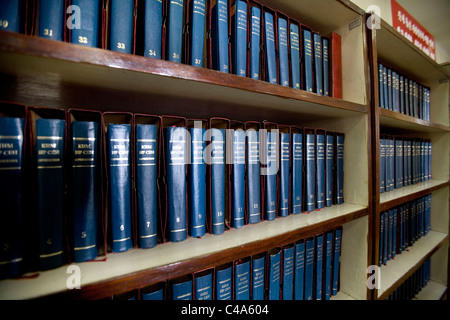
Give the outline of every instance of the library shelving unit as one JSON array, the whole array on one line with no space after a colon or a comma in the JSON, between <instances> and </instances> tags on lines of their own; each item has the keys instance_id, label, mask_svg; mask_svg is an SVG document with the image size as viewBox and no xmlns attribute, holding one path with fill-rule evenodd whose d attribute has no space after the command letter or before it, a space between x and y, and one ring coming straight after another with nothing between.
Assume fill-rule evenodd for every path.
<instances>
[{"instance_id":1,"label":"library shelving unit","mask_svg":"<svg viewBox=\"0 0 450 320\"><path fill-rule=\"evenodd\" d=\"M299 214L229 230L221 235L208 234L201 238L191 238L179 243L162 243L151 249L136 248L124 253L107 253L106 261L78 263L82 274L81 289L67 290L67 266L25 277L0 281L0 299L30 299L46 297L59 297L79 299L99 299L113 296L257 254L339 226L343 227L340 275L340 293L333 299L367 299L366 270L371 257L368 239L372 199L371 126L369 68L364 12L347 1L321 0L311 2L282 0L260 1L325 35L336 31L342 38L342 75L343 99L333 98L208 69L82 46L0 31L0 74L3 80L0 89L0 100L26 105L68 109L79 108L103 111L121 111L161 115L175 115L193 118L223 117L244 121L269 121L281 124L321 128L345 133L344 176L344 204L309 213Z\"/></svg>"},{"instance_id":2,"label":"library shelving unit","mask_svg":"<svg viewBox=\"0 0 450 320\"><path fill-rule=\"evenodd\" d=\"M425 260L431 257L431 282L416 299L443 298L448 288L448 251L449 215L449 152L450 138L449 115L449 94L448 73L434 61L382 19L379 29L368 30L369 54L371 66L372 93L372 122L373 168L373 216L371 221L373 236L372 260L374 265L378 265L380 213L386 210L429 194L432 194L431 213L431 232L420 239L406 251L381 266L380 288L373 292L373 299L385 299L422 265ZM386 192L380 194L380 134L398 135L432 140L432 179L427 181ZM396 69L402 74L431 88L430 122L379 107L378 84L378 62L384 63Z\"/></svg>"}]
</instances>

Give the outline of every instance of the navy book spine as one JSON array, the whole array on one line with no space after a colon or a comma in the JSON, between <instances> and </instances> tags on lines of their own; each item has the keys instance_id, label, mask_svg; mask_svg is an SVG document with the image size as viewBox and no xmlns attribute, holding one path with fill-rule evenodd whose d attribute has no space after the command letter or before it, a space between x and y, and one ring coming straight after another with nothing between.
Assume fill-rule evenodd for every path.
<instances>
[{"instance_id":1,"label":"navy book spine","mask_svg":"<svg viewBox=\"0 0 450 320\"><path fill-rule=\"evenodd\" d=\"M331 296L331 281L332 265L333 233L332 231L330 231L326 233L326 235L325 242L326 240L326 246L324 250L325 256L324 269L323 290L324 288L323 293L324 300L330 300Z\"/></svg>"},{"instance_id":2,"label":"navy book spine","mask_svg":"<svg viewBox=\"0 0 450 320\"><path fill-rule=\"evenodd\" d=\"M378 80L379 98L379 107L384 108L385 108L384 101L384 95L383 76L383 68L382 64L378 63Z\"/></svg>"},{"instance_id":3,"label":"navy book spine","mask_svg":"<svg viewBox=\"0 0 450 320\"><path fill-rule=\"evenodd\" d=\"M321 37L319 34L313 33L314 45L314 57L315 79L315 85L316 91L314 91L318 94L323 95L323 71L322 50L322 46Z\"/></svg>"},{"instance_id":4,"label":"navy book spine","mask_svg":"<svg viewBox=\"0 0 450 320\"><path fill-rule=\"evenodd\" d=\"M157 169L158 150L157 145L157 125L152 125L138 124L136 127L136 150L137 154L136 159L136 182L138 210L139 244L141 248L149 248L153 247L157 244L158 218L158 209L157 180L158 176Z\"/></svg>"},{"instance_id":5,"label":"navy book spine","mask_svg":"<svg viewBox=\"0 0 450 320\"><path fill-rule=\"evenodd\" d=\"M132 248L131 228L131 190L130 131L130 125L126 124L108 124L109 157L110 193L111 222L112 244L111 248L113 252L120 252L128 250Z\"/></svg>"},{"instance_id":6,"label":"navy book spine","mask_svg":"<svg viewBox=\"0 0 450 320\"><path fill-rule=\"evenodd\" d=\"M404 115L405 111L405 107L404 90L404 78L401 74L399 77L399 112L403 113Z\"/></svg>"},{"instance_id":7,"label":"navy book spine","mask_svg":"<svg viewBox=\"0 0 450 320\"><path fill-rule=\"evenodd\" d=\"M295 263L294 286L294 300L304 300L304 294L305 260L305 241L300 242L295 244Z\"/></svg>"},{"instance_id":8,"label":"navy book spine","mask_svg":"<svg viewBox=\"0 0 450 320\"><path fill-rule=\"evenodd\" d=\"M336 173L337 180L336 185L337 183L337 204L342 204L344 201L344 194L343 190L344 186L344 143L345 137L342 135L338 135L336 139L337 161L337 175Z\"/></svg>"},{"instance_id":9,"label":"navy book spine","mask_svg":"<svg viewBox=\"0 0 450 320\"><path fill-rule=\"evenodd\" d=\"M125 53L133 53L133 26L134 0L111 0L110 3L111 18L110 21L110 50Z\"/></svg>"},{"instance_id":10,"label":"navy book spine","mask_svg":"<svg viewBox=\"0 0 450 320\"><path fill-rule=\"evenodd\" d=\"M234 300L250 300L250 261L246 261L235 265L234 280Z\"/></svg>"},{"instance_id":11,"label":"navy book spine","mask_svg":"<svg viewBox=\"0 0 450 320\"><path fill-rule=\"evenodd\" d=\"M266 147L265 149L267 162L265 180L266 178L265 195L265 220L275 220L277 213L277 172L276 168L277 158L277 154L278 138L277 133L273 132L267 131L266 138Z\"/></svg>"},{"instance_id":12,"label":"navy book spine","mask_svg":"<svg viewBox=\"0 0 450 320\"><path fill-rule=\"evenodd\" d=\"M384 218L384 230L383 249L383 264L386 264L388 259L388 244L389 226L389 214L387 210L386 212L385 210L383 220Z\"/></svg>"},{"instance_id":13,"label":"navy book spine","mask_svg":"<svg viewBox=\"0 0 450 320\"><path fill-rule=\"evenodd\" d=\"M80 19L79 23L80 28L75 28L71 29L71 42L85 46L92 47L99 47L99 26L101 14L100 13L100 0L72 0L72 5L80 7ZM73 19L71 23L74 23ZM75 20L75 25L77 22Z\"/></svg>"},{"instance_id":14,"label":"navy book spine","mask_svg":"<svg viewBox=\"0 0 450 320\"><path fill-rule=\"evenodd\" d=\"M315 173L315 165L316 161L315 152L315 138L314 134L306 134L306 168L305 172L306 178L306 211L312 211L316 208L315 203L315 180L316 182Z\"/></svg>"},{"instance_id":15,"label":"navy book spine","mask_svg":"<svg viewBox=\"0 0 450 320\"><path fill-rule=\"evenodd\" d=\"M248 177L247 181L248 193L248 220L250 224L258 223L261 219L261 213L260 176L260 161L259 156L260 152L259 139L259 133L255 130L246 130L247 144L247 163Z\"/></svg>"},{"instance_id":16,"label":"navy book spine","mask_svg":"<svg viewBox=\"0 0 450 320\"><path fill-rule=\"evenodd\" d=\"M392 86L393 94L392 92L393 104L393 111L398 112L399 112L399 104L398 106L399 98L399 91L398 93L399 87L399 80L398 75L396 72L392 71Z\"/></svg>"},{"instance_id":17,"label":"navy book spine","mask_svg":"<svg viewBox=\"0 0 450 320\"><path fill-rule=\"evenodd\" d=\"M23 252L22 241L23 217L24 212L22 191L24 174L22 168L24 161L24 136L25 120L22 118L12 118L0 117L0 195L2 206L2 223L0 229L0 245L2 249L0 252L0 279L17 276L24 272L23 265Z\"/></svg>"},{"instance_id":18,"label":"navy book spine","mask_svg":"<svg viewBox=\"0 0 450 320\"><path fill-rule=\"evenodd\" d=\"M212 134L211 149L211 202L212 234L222 234L225 230L225 129L210 128Z\"/></svg>"},{"instance_id":19,"label":"navy book spine","mask_svg":"<svg viewBox=\"0 0 450 320\"><path fill-rule=\"evenodd\" d=\"M403 187L403 141L399 139L395 139L395 165L396 179L395 188L399 188Z\"/></svg>"},{"instance_id":20,"label":"navy book spine","mask_svg":"<svg viewBox=\"0 0 450 320\"><path fill-rule=\"evenodd\" d=\"M334 163L333 165L334 155L334 144L333 139L334 139L332 134L327 134L326 137L326 171L325 194L325 206L327 207L332 206L333 200L333 171Z\"/></svg>"},{"instance_id":21,"label":"navy book spine","mask_svg":"<svg viewBox=\"0 0 450 320\"><path fill-rule=\"evenodd\" d=\"M162 35L163 5L162 0L145 0L144 23L144 56L158 59L162 59Z\"/></svg>"},{"instance_id":22,"label":"navy book spine","mask_svg":"<svg viewBox=\"0 0 450 320\"><path fill-rule=\"evenodd\" d=\"M397 249L396 243L397 239L397 208L394 208L393 211L393 225L392 230L393 228L392 241L392 255L393 259L396 255Z\"/></svg>"},{"instance_id":23,"label":"navy book spine","mask_svg":"<svg viewBox=\"0 0 450 320\"><path fill-rule=\"evenodd\" d=\"M304 283L304 300L313 300L313 293L314 273L314 269L315 247L315 238L310 238L306 240L305 266Z\"/></svg>"},{"instance_id":24,"label":"navy book spine","mask_svg":"<svg viewBox=\"0 0 450 320\"><path fill-rule=\"evenodd\" d=\"M269 293L268 300L280 300L280 294L281 272L281 251L277 250L276 252L269 254L269 266L268 275L269 277L268 281Z\"/></svg>"},{"instance_id":25,"label":"navy book spine","mask_svg":"<svg viewBox=\"0 0 450 320\"><path fill-rule=\"evenodd\" d=\"M309 92L313 92L313 85L312 64L312 58L313 50L312 45L311 32L307 30L303 30L303 51L304 67L305 89L305 90Z\"/></svg>"},{"instance_id":26,"label":"navy book spine","mask_svg":"<svg viewBox=\"0 0 450 320\"><path fill-rule=\"evenodd\" d=\"M182 61L183 32L184 20L184 0L171 0L168 5L168 22L167 45L167 60L174 62L181 63Z\"/></svg>"},{"instance_id":27,"label":"navy book spine","mask_svg":"<svg viewBox=\"0 0 450 320\"><path fill-rule=\"evenodd\" d=\"M190 64L193 66L202 67L203 65L205 35L206 23L205 25L206 17L206 0L196 0L191 2L191 6L190 10L192 27L191 45Z\"/></svg>"},{"instance_id":28,"label":"navy book spine","mask_svg":"<svg viewBox=\"0 0 450 320\"><path fill-rule=\"evenodd\" d=\"M382 267L381 266L383 262L383 258L384 242L384 227L385 229L384 222L384 212L380 212L380 228L379 247L379 252L378 257L379 261L378 266Z\"/></svg>"},{"instance_id":29,"label":"navy book spine","mask_svg":"<svg viewBox=\"0 0 450 320\"><path fill-rule=\"evenodd\" d=\"M74 261L79 262L91 260L97 257L98 253L97 240L97 231L99 208L99 140L98 141L99 134L98 123L89 121L74 121L72 125L72 185L74 191L72 196L73 220L73 235Z\"/></svg>"},{"instance_id":30,"label":"navy book spine","mask_svg":"<svg viewBox=\"0 0 450 320\"><path fill-rule=\"evenodd\" d=\"M283 249L283 273L282 288L283 300L293 300L293 288L294 276L295 254L295 247L291 246Z\"/></svg>"},{"instance_id":31,"label":"navy book spine","mask_svg":"<svg viewBox=\"0 0 450 320\"><path fill-rule=\"evenodd\" d=\"M277 70L276 62L275 39L274 19L273 15L269 12L264 12L264 43L266 62L265 60L266 66L266 78L265 80L271 83L276 84L278 83Z\"/></svg>"},{"instance_id":32,"label":"navy book spine","mask_svg":"<svg viewBox=\"0 0 450 320\"><path fill-rule=\"evenodd\" d=\"M252 259L252 300L264 300L265 296L265 255L260 257Z\"/></svg>"},{"instance_id":33,"label":"navy book spine","mask_svg":"<svg viewBox=\"0 0 450 320\"><path fill-rule=\"evenodd\" d=\"M21 25L21 12L22 0L4 0L0 2L0 30L4 30L14 32L22 32L23 29Z\"/></svg>"},{"instance_id":34,"label":"navy book spine","mask_svg":"<svg viewBox=\"0 0 450 320\"><path fill-rule=\"evenodd\" d=\"M325 134L316 134L316 164L317 169L316 178L316 208L320 209L325 207L325 169L326 155Z\"/></svg>"},{"instance_id":35,"label":"navy book spine","mask_svg":"<svg viewBox=\"0 0 450 320\"><path fill-rule=\"evenodd\" d=\"M186 187L186 128L182 127L168 127L166 130L166 134L167 176L167 189L168 193L167 197L168 205L167 203L169 232L169 240L174 242L186 240L187 236L187 227L186 212L187 208Z\"/></svg>"},{"instance_id":36,"label":"navy book spine","mask_svg":"<svg viewBox=\"0 0 450 320\"><path fill-rule=\"evenodd\" d=\"M261 12L260 8L256 7L251 7L251 23L250 46L250 77L253 79L260 80L260 55L261 21Z\"/></svg>"},{"instance_id":37,"label":"navy book spine","mask_svg":"<svg viewBox=\"0 0 450 320\"><path fill-rule=\"evenodd\" d=\"M215 285L216 295L215 296L216 300L231 300L232 298L232 267L230 266L223 269L217 270L216 271L215 281Z\"/></svg>"},{"instance_id":38,"label":"navy book spine","mask_svg":"<svg viewBox=\"0 0 450 320\"><path fill-rule=\"evenodd\" d=\"M293 214L300 213L302 212L302 194L303 188L302 184L303 180L303 134L293 133L292 136L292 206L291 210Z\"/></svg>"},{"instance_id":39,"label":"navy book spine","mask_svg":"<svg viewBox=\"0 0 450 320\"><path fill-rule=\"evenodd\" d=\"M392 110L393 110L393 87L392 70L389 68L387 68L387 92L388 102L387 109Z\"/></svg>"},{"instance_id":40,"label":"navy book spine","mask_svg":"<svg viewBox=\"0 0 450 320\"><path fill-rule=\"evenodd\" d=\"M280 133L280 156L281 154L280 163L280 200L279 215L284 217L289 215L289 191L290 185L289 181L290 177L290 133Z\"/></svg>"},{"instance_id":41,"label":"navy book spine","mask_svg":"<svg viewBox=\"0 0 450 320\"><path fill-rule=\"evenodd\" d=\"M389 190L394 190L395 186L395 144L394 139L389 139L389 150L390 148L388 160L389 160L389 165L390 183Z\"/></svg>"},{"instance_id":42,"label":"navy book spine","mask_svg":"<svg viewBox=\"0 0 450 320\"><path fill-rule=\"evenodd\" d=\"M384 65L383 67L383 83L384 101L384 108L387 109L388 109L389 100L388 97L388 86L387 73L387 69Z\"/></svg>"},{"instance_id":43,"label":"navy book spine","mask_svg":"<svg viewBox=\"0 0 450 320\"><path fill-rule=\"evenodd\" d=\"M212 59L213 69L219 71L229 73L229 62L228 39L228 0L211 0L212 16L211 18L212 22L211 30L212 36Z\"/></svg>"},{"instance_id":44,"label":"navy book spine","mask_svg":"<svg viewBox=\"0 0 450 320\"><path fill-rule=\"evenodd\" d=\"M195 289L195 300L212 300L213 294L213 276L212 278L213 272L206 273L208 274L197 276L196 275L194 283Z\"/></svg>"},{"instance_id":45,"label":"navy book spine","mask_svg":"<svg viewBox=\"0 0 450 320\"><path fill-rule=\"evenodd\" d=\"M341 247L342 233L342 229L337 229L335 232L334 238L334 242L333 263L333 267L332 288L332 295L334 296L336 295L338 291L339 281L340 261Z\"/></svg>"},{"instance_id":46,"label":"navy book spine","mask_svg":"<svg viewBox=\"0 0 450 320\"><path fill-rule=\"evenodd\" d=\"M159 300L164 300L164 288L160 288L150 292L146 292L141 294L141 300L146 300L150 301L154 300L158 301Z\"/></svg>"},{"instance_id":47,"label":"navy book spine","mask_svg":"<svg viewBox=\"0 0 450 320\"><path fill-rule=\"evenodd\" d=\"M202 237L206 232L206 165L203 156L203 152L205 148L205 143L204 138L205 129L199 128L190 128L191 142L191 160L189 166L189 214L190 218L189 229L189 234L193 237Z\"/></svg>"},{"instance_id":48,"label":"navy book spine","mask_svg":"<svg viewBox=\"0 0 450 320\"><path fill-rule=\"evenodd\" d=\"M232 177L232 215L233 217L232 224L234 228L239 228L244 226L245 220L245 173L245 131L241 130L233 130L233 154Z\"/></svg>"},{"instance_id":49,"label":"navy book spine","mask_svg":"<svg viewBox=\"0 0 450 320\"><path fill-rule=\"evenodd\" d=\"M65 124L65 120L49 119L37 119L36 124L37 168L38 190L37 194L38 198L39 236L39 264L40 270L46 270L55 268L61 266L64 261L64 240L63 236L64 212L64 156Z\"/></svg>"},{"instance_id":50,"label":"navy book spine","mask_svg":"<svg viewBox=\"0 0 450 320\"><path fill-rule=\"evenodd\" d=\"M182 282L176 283L172 283L172 299L175 300L192 300L193 296L192 295L192 280L187 280Z\"/></svg>"},{"instance_id":51,"label":"navy book spine","mask_svg":"<svg viewBox=\"0 0 450 320\"><path fill-rule=\"evenodd\" d=\"M279 74L280 82L279 80L280 85L285 86L289 86L289 67L288 44L288 28L286 19L282 18L277 18L278 46L279 68Z\"/></svg>"},{"instance_id":52,"label":"navy book spine","mask_svg":"<svg viewBox=\"0 0 450 320\"><path fill-rule=\"evenodd\" d=\"M290 34L290 55L291 59L290 63L291 67L291 86L296 89L301 89L300 70L300 42L299 29L298 25L293 23L289 23Z\"/></svg>"},{"instance_id":53,"label":"navy book spine","mask_svg":"<svg viewBox=\"0 0 450 320\"><path fill-rule=\"evenodd\" d=\"M385 192L386 184L386 144L385 139L381 138L380 139L380 193L384 193Z\"/></svg>"},{"instance_id":54,"label":"navy book spine","mask_svg":"<svg viewBox=\"0 0 450 320\"><path fill-rule=\"evenodd\" d=\"M60 41L64 41L64 22L65 2L60 0L39 0L39 19L38 36L43 37L49 39Z\"/></svg>"},{"instance_id":55,"label":"navy book spine","mask_svg":"<svg viewBox=\"0 0 450 320\"><path fill-rule=\"evenodd\" d=\"M235 0L234 4L231 10L232 36L232 53L233 61L232 65L234 74L245 77L247 74L247 2L240 0Z\"/></svg>"},{"instance_id":56,"label":"navy book spine","mask_svg":"<svg viewBox=\"0 0 450 320\"><path fill-rule=\"evenodd\" d=\"M318 235L320 236L316 236L316 249L315 256L316 254L315 261L315 300L322 300L322 296L323 274L323 240L324 236L322 235Z\"/></svg>"},{"instance_id":57,"label":"navy book spine","mask_svg":"<svg viewBox=\"0 0 450 320\"><path fill-rule=\"evenodd\" d=\"M323 95L328 96L330 95L329 90L329 56L328 58L329 52L329 42L327 38L323 38L322 41L322 50L323 70Z\"/></svg>"}]
</instances>

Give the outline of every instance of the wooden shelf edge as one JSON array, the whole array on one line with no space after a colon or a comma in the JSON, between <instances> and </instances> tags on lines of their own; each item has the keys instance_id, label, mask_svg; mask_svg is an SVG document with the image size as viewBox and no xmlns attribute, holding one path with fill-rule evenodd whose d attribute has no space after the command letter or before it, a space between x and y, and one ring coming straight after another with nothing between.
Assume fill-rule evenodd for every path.
<instances>
[{"instance_id":1,"label":"wooden shelf edge","mask_svg":"<svg viewBox=\"0 0 450 320\"><path fill-rule=\"evenodd\" d=\"M430 132L450 132L450 126L446 126L438 123L432 122L417 118L397 112L382 108L378 107L380 114L380 126L389 126L389 124L383 124L383 116L387 119L395 121L399 124L398 128L410 129L419 131Z\"/></svg>"}]
</instances>

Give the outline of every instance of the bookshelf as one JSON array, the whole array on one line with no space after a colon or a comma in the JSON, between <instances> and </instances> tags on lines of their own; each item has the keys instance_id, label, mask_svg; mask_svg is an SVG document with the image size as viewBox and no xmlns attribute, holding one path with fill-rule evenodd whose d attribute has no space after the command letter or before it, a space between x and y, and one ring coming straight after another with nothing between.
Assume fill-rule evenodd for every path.
<instances>
[{"instance_id":1,"label":"bookshelf","mask_svg":"<svg viewBox=\"0 0 450 320\"><path fill-rule=\"evenodd\" d=\"M448 286L448 244L449 222L449 149L450 138L449 129L449 74L388 24L381 18L381 29L368 30L369 53L371 64L372 96L372 112L373 176L373 216L371 222L373 235L372 246L372 263L378 265L380 213L386 210L431 193L431 232L422 238L406 251L381 266L381 287L373 292L373 299L385 299L409 277L427 259L431 257L431 282L417 298L429 299L433 297L439 299L443 296ZM433 145L432 156L432 180L382 193L379 192L380 144L380 134L400 135L413 138L430 139ZM431 111L430 122L388 110L379 107L378 86L378 61L386 63L411 78L431 88Z\"/></svg>"}]
</instances>

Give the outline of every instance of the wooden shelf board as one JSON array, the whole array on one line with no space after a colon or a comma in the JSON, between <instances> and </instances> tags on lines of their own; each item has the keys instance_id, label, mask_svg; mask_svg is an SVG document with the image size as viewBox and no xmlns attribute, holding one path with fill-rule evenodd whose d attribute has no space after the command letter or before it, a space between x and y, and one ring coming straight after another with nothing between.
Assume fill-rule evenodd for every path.
<instances>
[{"instance_id":1,"label":"wooden shelf board","mask_svg":"<svg viewBox=\"0 0 450 320\"><path fill-rule=\"evenodd\" d=\"M379 120L381 126L392 128L396 128L403 129L411 131L420 132L450 132L450 127L440 124L424 120L393 111L381 108L379 108L380 114Z\"/></svg>"},{"instance_id":2,"label":"wooden shelf board","mask_svg":"<svg viewBox=\"0 0 450 320\"><path fill-rule=\"evenodd\" d=\"M29 299L58 294L72 298L81 298L86 299L101 298L129 291L149 285L220 265L280 246L292 243L313 234L321 233L330 230L347 222L355 220L368 214L367 208L357 205L346 203L305 214L299 214L246 226L242 229L232 229L221 235L214 235L208 234L201 238L190 238L177 244L172 242L161 244L151 249L134 249L127 252L116 254L107 254L107 261L77 263L81 270L81 290L67 290L66 282L70 274L66 274L67 266L63 266L54 270L39 272L39 276L33 279L11 279L0 281L0 299Z\"/></svg>"},{"instance_id":3,"label":"wooden shelf board","mask_svg":"<svg viewBox=\"0 0 450 320\"><path fill-rule=\"evenodd\" d=\"M427 285L423 288L421 290L414 298L413 300L441 300L441 299L446 292L448 288L444 285L431 280L430 280Z\"/></svg>"}]
</instances>

